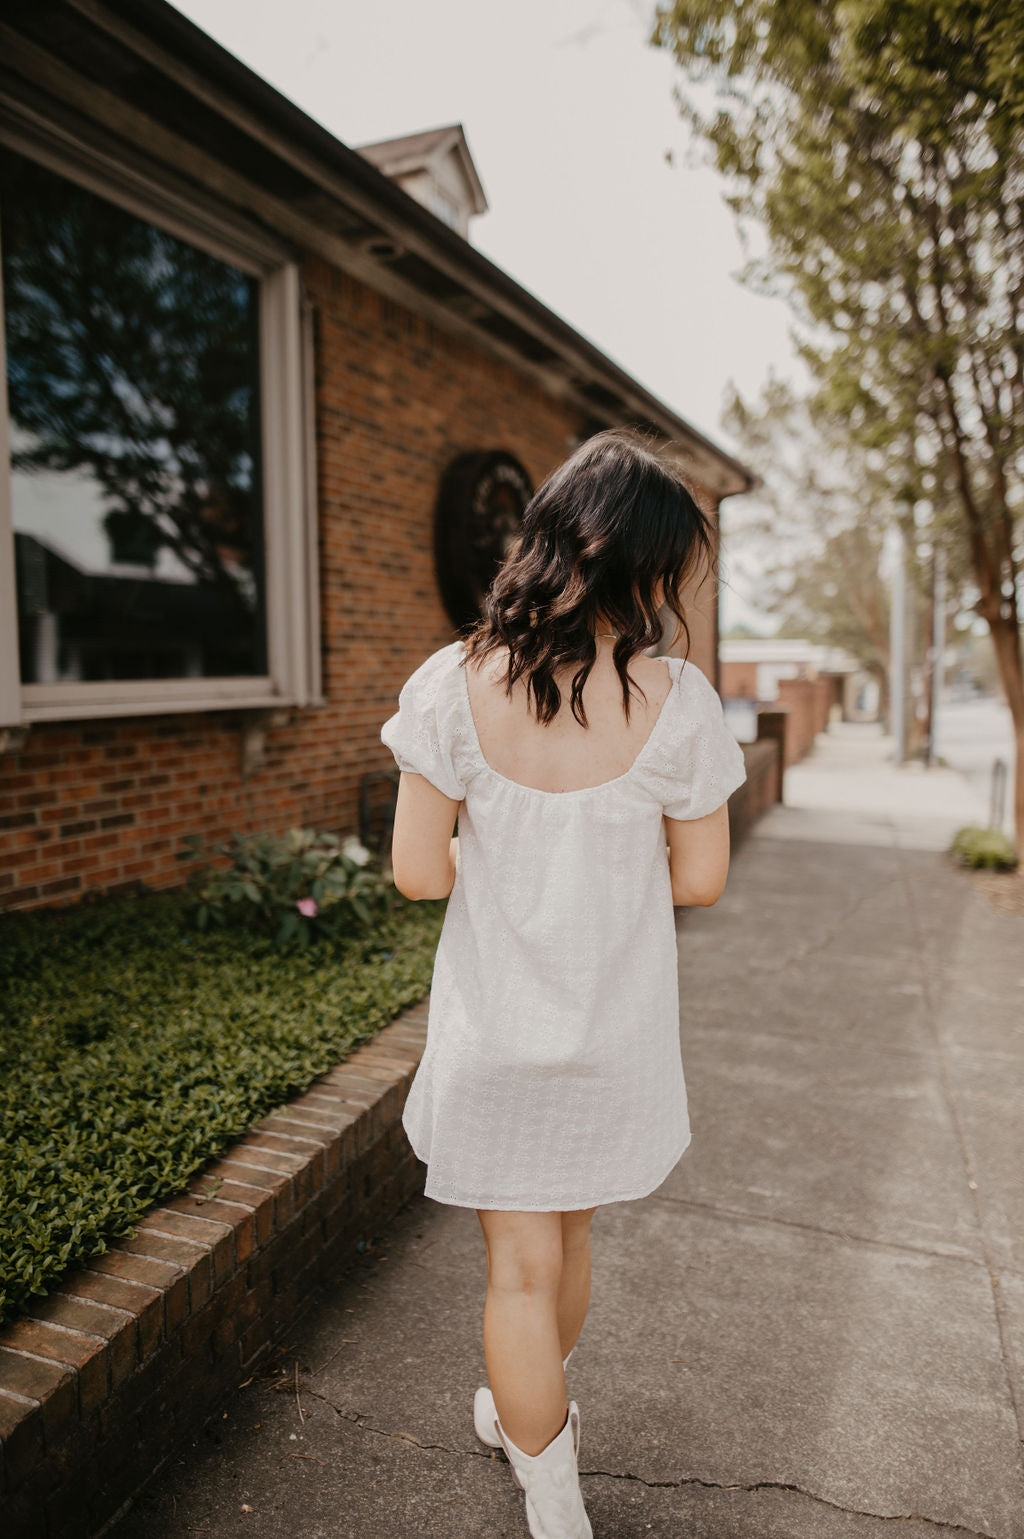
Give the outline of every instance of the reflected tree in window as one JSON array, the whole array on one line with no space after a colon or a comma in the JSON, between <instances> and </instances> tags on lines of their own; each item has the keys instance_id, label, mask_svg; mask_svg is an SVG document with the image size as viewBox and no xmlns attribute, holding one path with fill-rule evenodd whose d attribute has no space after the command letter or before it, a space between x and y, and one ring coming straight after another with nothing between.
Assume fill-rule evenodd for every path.
<instances>
[{"instance_id":1,"label":"reflected tree in window","mask_svg":"<svg viewBox=\"0 0 1024 1539\"><path fill-rule=\"evenodd\" d=\"M27 159L7 152L0 175L0 211L15 520L20 535L19 604L26 678L133 677L264 672L266 667L258 389L258 281ZM55 502L64 498L63 542L47 524L37 486L59 478ZM33 626L43 616L53 622L57 660L33 666L47 652Z\"/></svg>"}]
</instances>

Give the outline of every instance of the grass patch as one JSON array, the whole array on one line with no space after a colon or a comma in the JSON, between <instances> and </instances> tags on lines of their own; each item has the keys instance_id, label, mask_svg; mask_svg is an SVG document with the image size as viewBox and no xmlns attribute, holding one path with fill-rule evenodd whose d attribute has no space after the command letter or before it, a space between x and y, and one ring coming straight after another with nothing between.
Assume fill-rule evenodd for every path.
<instances>
[{"instance_id":1,"label":"grass patch","mask_svg":"<svg viewBox=\"0 0 1024 1539\"><path fill-rule=\"evenodd\" d=\"M181 891L83 902L68 908L9 913L0 922L0 1322L22 1314L33 1297L48 1292L68 1268L83 1263L133 1231L133 1222L154 1203L181 1192L193 1176L275 1106L301 1090L428 991L445 901L411 904L399 898L368 937L316 941L284 951L244 928L198 932L189 919L192 902Z\"/></svg>"},{"instance_id":2,"label":"grass patch","mask_svg":"<svg viewBox=\"0 0 1024 1539\"><path fill-rule=\"evenodd\" d=\"M950 846L950 853L959 864L974 870L1015 870L1018 864L1018 857L1012 840L999 830L974 826L968 826L956 831Z\"/></svg>"}]
</instances>

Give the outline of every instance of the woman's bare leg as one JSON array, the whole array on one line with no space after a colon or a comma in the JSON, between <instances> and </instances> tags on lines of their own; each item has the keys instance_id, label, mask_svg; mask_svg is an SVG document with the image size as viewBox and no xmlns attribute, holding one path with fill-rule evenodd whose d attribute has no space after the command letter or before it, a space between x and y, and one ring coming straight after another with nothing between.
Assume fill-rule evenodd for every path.
<instances>
[{"instance_id":1,"label":"woman's bare leg","mask_svg":"<svg viewBox=\"0 0 1024 1539\"><path fill-rule=\"evenodd\" d=\"M561 1215L557 1212L542 1213L478 1210L487 1249L488 1283L484 1312L484 1347L489 1381L499 1421L511 1441L530 1456L540 1453L565 1426L567 1405L560 1339L558 1303L563 1269L563 1236Z\"/></svg>"},{"instance_id":2,"label":"woman's bare leg","mask_svg":"<svg viewBox=\"0 0 1024 1539\"><path fill-rule=\"evenodd\" d=\"M564 1360L575 1345L586 1317L589 1304L591 1279L590 1226L596 1207L582 1210L566 1211L561 1214L563 1263L557 1302L557 1315L561 1355Z\"/></svg>"}]
</instances>

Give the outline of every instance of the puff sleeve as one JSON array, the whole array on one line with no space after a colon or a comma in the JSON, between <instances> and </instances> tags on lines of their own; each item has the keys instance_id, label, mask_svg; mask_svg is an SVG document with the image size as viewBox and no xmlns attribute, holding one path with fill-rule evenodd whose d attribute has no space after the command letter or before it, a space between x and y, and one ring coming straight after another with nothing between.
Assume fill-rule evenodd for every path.
<instances>
[{"instance_id":1,"label":"puff sleeve","mask_svg":"<svg viewBox=\"0 0 1024 1539\"><path fill-rule=\"evenodd\" d=\"M666 816L681 820L694 820L711 814L747 779L743 750L725 722L723 706L712 684L694 663L687 661L682 667L678 682L677 707L670 730L662 741L655 766L656 782L653 788Z\"/></svg>"},{"instance_id":2,"label":"puff sleeve","mask_svg":"<svg viewBox=\"0 0 1024 1539\"><path fill-rule=\"evenodd\" d=\"M391 750L400 771L421 774L446 796L460 802L465 798L465 786L458 763L457 740L460 733L458 712L452 696L453 688L462 684L455 672L457 665L454 644L432 654L411 674L399 692L397 711L384 723L380 733L381 741Z\"/></svg>"}]
</instances>

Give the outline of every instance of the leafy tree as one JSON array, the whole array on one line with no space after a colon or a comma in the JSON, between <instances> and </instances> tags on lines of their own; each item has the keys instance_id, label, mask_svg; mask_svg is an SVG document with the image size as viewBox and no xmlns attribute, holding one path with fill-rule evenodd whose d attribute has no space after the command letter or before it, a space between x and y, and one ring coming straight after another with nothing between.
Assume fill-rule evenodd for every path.
<instances>
[{"instance_id":1,"label":"leafy tree","mask_svg":"<svg viewBox=\"0 0 1024 1539\"><path fill-rule=\"evenodd\" d=\"M755 558L759 574L758 607L779 617L780 633L847 650L879 681L884 710L889 708L890 587L883 571L883 551L888 531L908 521L890 459L879 449L864 450L849 439L843 422L819 410L785 381L771 376L754 406L746 403L738 391L731 392L723 418L728 429L763 469L764 485L732 516L731 531L742 535L741 548ZM916 529L909 525L907 575L915 628L924 637L928 623L929 571L917 548Z\"/></svg>"},{"instance_id":2,"label":"leafy tree","mask_svg":"<svg viewBox=\"0 0 1024 1539\"><path fill-rule=\"evenodd\" d=\"M703 0L671 0L657 9L650 41L673 52L686 83L676 92L680 109L732 188L728 200L739 216L765 231L767 252L747 264L746 280L788 298L797 317L799 348L814 377L817 405L843 423L852 444L882 451L892 471L903 469L902 499L909 514L929 519L936 540L953 539L969 557L978 611L988 625L1016 736L1015 813L1018 843L1024 848L1024 657L1021 639L1021 508L1024 491L1024 53L1020 46L1024 8L1015 0Z\"/></svg>"}]
</instances>

